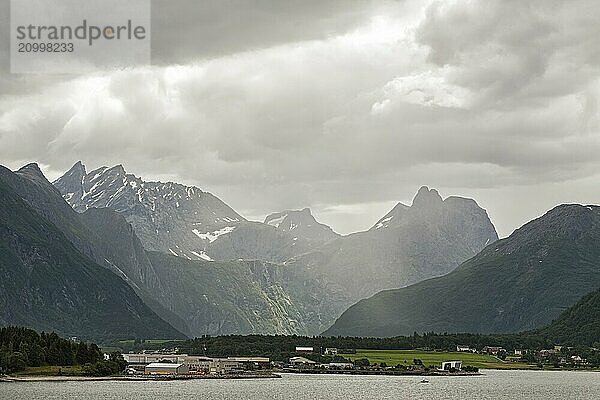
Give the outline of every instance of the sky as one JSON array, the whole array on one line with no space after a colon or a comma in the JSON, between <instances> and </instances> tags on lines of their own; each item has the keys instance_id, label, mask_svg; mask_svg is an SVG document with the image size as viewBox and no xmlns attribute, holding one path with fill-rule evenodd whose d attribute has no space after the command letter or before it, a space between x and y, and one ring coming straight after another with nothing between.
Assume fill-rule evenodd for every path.
<instances>
[{"instance_id":1,"label":"sky","mask_svg":"<svg viewBox=\"0 0 600 400\"><path fill-rule=\"evenodd\" d=\"M12 169L37 161L50 180L58 177L80 159L89 168L122 163L127 171L147 179L170 180L192 185L215 194L247 218L260 219L273 211L310 207L317 219L346 234L369 228L399 201L408 204L421 185L437 188L443 197L454 195L474 198L489 214L501 237L560 203L600 204L600 38L600 1L508 0L431 1L393 0L271 0L152 1L152 64L78 75L10 74L9 64L9 12L7 0L0 0L0 163Z\"/></svg>"}]
</instances>

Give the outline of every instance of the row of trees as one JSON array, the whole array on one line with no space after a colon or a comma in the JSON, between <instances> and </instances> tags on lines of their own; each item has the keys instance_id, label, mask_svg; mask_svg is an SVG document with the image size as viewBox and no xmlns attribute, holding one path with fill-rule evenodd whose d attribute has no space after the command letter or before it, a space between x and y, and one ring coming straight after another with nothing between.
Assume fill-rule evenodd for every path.
<instances>
[{"instance_id":1,"label":"row of trees","mask_svg":"<svg viewBox=\"0 0 600 400\"><path fill-rule=\"evenodd\" d=\"M173 343L171 345L179 348L181 352L219 357L236 355L245 356L268 356L275 360L284 360L295 354L295 346L307 346L314 347L316 352L322 353L325 348L334 347L346 352L350 349L372 349L379 350L402 349L425 349L449 351L455 351L457 345L464 345L474 348L481 349L485 346L495 346L502 347L508 350L519 349L537 349L550 348L554 345L542 336L520 334L510 335L452 334L438 334L430 333L422 334L414 333L413 335L387 338L333 337L311 337L291 335L251 335L205 336L186 341Z\"/></svg>"},{"instance_id":2,"label":"row of trees","mask_svg":"<svg viewBox=\"0 0 600 400\"><path fill-rule=\"evenodd\" d=\"M0 329L0 373L12 373L22 371L29 367L34 367L48 365L63 366L82 365L84 373L91 375L107 375L122 371L126 366L120 353L112 354L109 360L105 361L103 353L97 345L93 343L76 342L62 338L55 333L43 333L39 334L33 330L21 327L5 327Z\"/></svg>"}]
</instances>

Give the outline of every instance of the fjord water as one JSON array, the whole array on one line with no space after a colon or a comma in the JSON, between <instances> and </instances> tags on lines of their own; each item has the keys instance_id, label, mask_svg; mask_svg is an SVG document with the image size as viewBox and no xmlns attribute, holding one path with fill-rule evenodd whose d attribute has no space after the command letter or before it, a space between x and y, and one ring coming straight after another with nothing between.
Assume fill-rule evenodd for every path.
<instances>
[{"instance_id":1,"label":"fjord water","mask_svg":"<svg viewBox=\"0 0 600 400\"><path fill-rule=\"evenodd\" d=\"M221 400L292 399L296 400L323 399L440 399L457 398L466 400L495 399L600 399L600 373L594 372L501 371L485 370L482 376L468 377L428 377L430 383L420 383L421 377L397 376L298 375L284 374L283 379L243 380L201 380L145 382L100 381L96 382L23 382L0 383L0 398L13 400L36 399L82 399L101 400L157 399L161 398L178 399L193 399L197 398Z\"/></svg>"}]
</instances>

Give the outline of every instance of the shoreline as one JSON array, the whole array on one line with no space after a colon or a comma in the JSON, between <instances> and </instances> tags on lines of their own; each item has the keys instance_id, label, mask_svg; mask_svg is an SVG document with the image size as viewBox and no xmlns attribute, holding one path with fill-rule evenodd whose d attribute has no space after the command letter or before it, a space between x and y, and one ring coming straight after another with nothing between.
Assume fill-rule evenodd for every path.
<instances>
[{"instance_id":1,"label":"shoreline","mask_svg":"<svg viewBox=\"0 0 600 400\"><path fill-rule=\"evenodd\" d=\"M442 371L434 371L424 372L414 371L410 372L404 371L390 371L386 372L382 371L302 371L278 370L268 373L237 374L223 375L184 375L162 376L149 376L139 375L135 376L121 375L97 377L89 376L33 376L29 375L25 376L0 376L0 384L12 382L88 382L112 381L133 382L161 381L210 380L230 379L228 380L245 379L265 379L282 378L281 374L290 375L337 375L368 376L395 376L418 377L441 377L445 376L454 377L468 377L485 376L485 370L498 371L546 372L588 372L599 373L600 370L564 370L541 369L537 370L501 369L489 368L491 369L482 369L482 372L467 372L445 373Z\"/></svg>"},{"instance_id":2,"label":"shoreline","mask_svg":"<svg viewBox=\"0 0 600 400\"><path fill-rule=\"evenodd\" d=\"M276 371L279 373L300 374L306 374L321 375L325 374L334 375L349 375L390 376L417 376L421 377L432 376L478 376L483 375L479 372L455 372L451 373L442 371L379 371L357 370L292 370L285 369Z\"/></svg>"},{"instance_id":3,"label":"shoreline","mask_svg":"<svg viewBox=\"0 0 600 400\"><path fill-rule=\"evenodd\" d=\"M57 382L80 381L141 381L163 381L186 380L217 379L266 379L281 378L281 375L274 373L260 374L242 374L216 375L183 375L161 376L141 375L135 376L121 375L97 377L91 376L31 376L4 376L0 377L0 382Z\"/></svg>"}]
</instances>

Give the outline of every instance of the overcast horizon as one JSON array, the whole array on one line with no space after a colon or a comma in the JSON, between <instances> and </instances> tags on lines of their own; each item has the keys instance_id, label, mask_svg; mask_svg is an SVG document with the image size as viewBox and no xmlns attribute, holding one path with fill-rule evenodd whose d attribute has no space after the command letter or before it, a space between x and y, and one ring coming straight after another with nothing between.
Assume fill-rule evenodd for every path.
<instances>
[{"instance_id":1,"label":"overcast horizon","mask_svg":"<svg viewBox=\"0 0 600 400\"><path fill-rule=\"evenodd\" d=\"M271 212L310 207L317 219L343 234L368 229L398 202L410 204L420 185L437 189L444 198L453 195L472 198L487 211L501 238L560 203L600 204L600 49L595 43L600 34L599 1L532 1L312 1L210 1L152 2L152 64L78 75L10 74L8 0L0 0L0 163L12 169L37 161L51 181L81 160L89 171L103 165L123 164L128 172L147 180L171 180L212 192L248 219L262 219Z\"/></svg>"}]
</instances>

